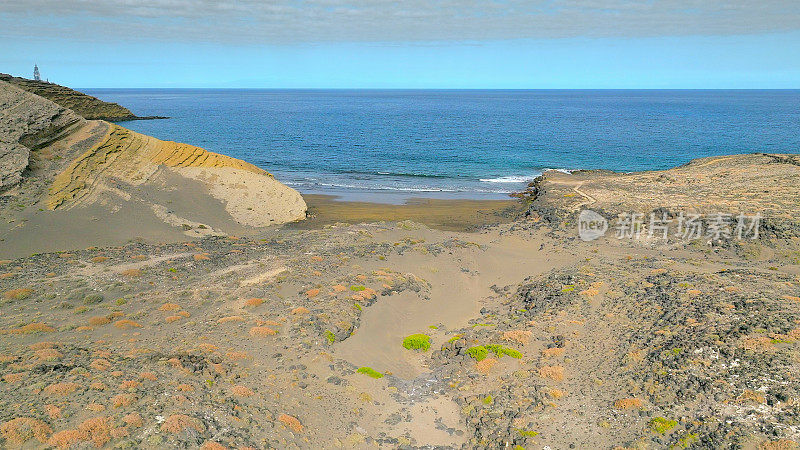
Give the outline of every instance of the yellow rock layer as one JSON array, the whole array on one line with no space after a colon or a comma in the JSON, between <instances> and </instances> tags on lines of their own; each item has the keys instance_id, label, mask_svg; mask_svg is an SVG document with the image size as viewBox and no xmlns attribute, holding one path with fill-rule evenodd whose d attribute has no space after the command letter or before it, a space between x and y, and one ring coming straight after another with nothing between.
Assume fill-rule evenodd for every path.
<instances>
[{"instance_id":1,"label":"yellow rock layer","mask_svg":"<svg viewBox=\"0 0 800 450\"><path fill-rule=\"evenodd\" d=\"M123 180L138 182L155 167L162 166L177 168L186 167L215 168L233 168L272 177L269 173L249 163L233 158L210 152L198 147L170 141L163 141L137 133L111 123L105 138L98 144L80 156L62 172L57 175L50 190L50 194L47 204L48 208L53 209L80 198L89 193L92 187L97 185L99 181L107 176L113 176Z\"/></svg>"}]
</instances>

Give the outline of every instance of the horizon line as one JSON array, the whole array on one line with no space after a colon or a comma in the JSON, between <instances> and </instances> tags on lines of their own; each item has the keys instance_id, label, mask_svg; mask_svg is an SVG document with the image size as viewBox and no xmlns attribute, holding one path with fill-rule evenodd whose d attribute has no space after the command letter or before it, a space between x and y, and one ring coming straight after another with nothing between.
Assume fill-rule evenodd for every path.
<instances>
[{"instance_id":1,"label":"horizon line","mask_svg":"<svg viewBox=\"0 0 800 450\"><path fill-rule=\"evenodd\" d=\"M77 90L84 89L98 90L103 89L147 89L192 90L273 90L296 91L351 91L355 90L364 91L751 91L755 90L764 91L800 91L800 87L779 87L717 88L698 88L694 87L678 88L627 88L623 87L613 88L594 88L590 87L582 88L499 88L485 87L463 88L415 87L171 87L163 86L159 87L149 86L142 87L73 87ZM67 87L69 85L60 85Z\"/></svg>"}]
</instances>

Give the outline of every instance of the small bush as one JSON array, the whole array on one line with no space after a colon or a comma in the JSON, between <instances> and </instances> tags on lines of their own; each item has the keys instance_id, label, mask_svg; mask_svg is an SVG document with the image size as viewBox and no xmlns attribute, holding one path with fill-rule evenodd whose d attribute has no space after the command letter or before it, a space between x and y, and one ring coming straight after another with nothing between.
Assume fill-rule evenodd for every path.
<instances>
[{"instance_id":1,"label":"small bush","mask_svg":"<svg viewBox=\"0 0 800 450\"><path fill-rule=\"evenodd\" d=\"M33 293L33 289L23 288L13 289L5 292L4 297L9 300L22 300L27 298Z\"/></svg>"},{"instance_id":2,"label":"small bush","mask_svg":"<svg viewBox=\"0 0 800 450\"><path fill-rule=\"evenodd\" d=\"M278 417L278 421L279 421L296 433L302 432L303 426L299 420L295 417L287 414L282 414Z\"/></svg>"},{"instance_id":3,"label":"small bush","mask_svg":"<svg viewBox=\"0 0 800 450\"><path fill-rule=\"evenodd\" d=\"M16 418L4 423L0 427L0 433L6 439L7 443L16 446L20 446L30 439L35 437L39 442L43 444L47 443L48 437L53 431L45 422L37 419L25 417Z\"/></svg>"},{"instance_id":4,"label":"small bush","mask_svg":"<svg viewBox=\"0 0 800 450\"><path fill-rule=\"evenodd\" d=\"M614 406L617 409L622 409L639 408L643 406L643 400L636 398L626 398L615 401Z\"/></svg>"},{"instance_id":5,"label":"small bush","mask_svg":"<svg viewBox=\"0 0 800 450\"><path fill-rule=\"evenodd\" d=\"M384 375L381 373L369 367L362 367L357 370L358 374L359 373L378 379L383 377Z\"/></svg>"},{"instance_id":6,"label":"small bush","mask_svg":"<svg viewBox=\"0 0 800 450\"><path fill-rule=\"evenodd\" d=\"M187 429L192 429L198 432L204 432L204 427L201 421L196 418L181 414L176 414L168 417L163 423L161 427L162 431L170 433L177 434Z\"/></svg>"},{"instance_id":7,"label":"small bush","mask_svg":"<svg viewBox=\"0 0 800 450\"><path fill-rule=\"evenodd\" d=\"M520 359L522 356L521 352L505 346L497 344L486 344L488 345L475 346L468 349L467 354L479 362L486 358L490 352L494 353L499 358L503 356L509 356L513 358Z\"/></svg>"},{"instance_id":8,"label":"small bush","mask_svg":"<svg viewBox=\"0 0 800 450\"><path fill-rule=\"evenodd\" d=\"M479 362L485 359L488 355L488 351L485 346L473 346L467 350L467 354L474 359Z\"/></svg>"},{"instance_id":9,"label":"small bush","mask_svg":"<svg viewBox=\"0 0 800 450\"><path fill-rule=\"evenodd\" d=\"M677 421L664 418L665 417L655 417L649 421L648 426L654 431L658 433L663 434L677 426Z\"/></svg>"},{"instance_id":10,"label":"small bush","mask_svg":"<svg viewBox=\"0 0 800 450\"><path fill-rule=\"evenodd\" d=\"M101 303L104 299L104 296L101 294L91 294L85 296L83 302L84 304L88 305Z\"/></svg>"},{"instance_id":11,"label":"small bush","mask_svg":"<svg viewBox=\"0 0 800 450\"><path fill-rule=\"evenodd\" d=\"M415 334L408 336L404 339L402 344L404 348L411 350L417 350L428 351L430 347L430 336L423 334Z\"/></svg>"}]
</instances>

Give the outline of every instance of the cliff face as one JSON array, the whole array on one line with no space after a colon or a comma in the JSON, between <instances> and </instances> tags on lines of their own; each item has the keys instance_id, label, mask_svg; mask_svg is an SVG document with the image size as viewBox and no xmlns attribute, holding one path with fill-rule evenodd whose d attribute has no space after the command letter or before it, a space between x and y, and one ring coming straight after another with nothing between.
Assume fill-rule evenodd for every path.
<instances>
[{"instance_id":1,"label":"cliff face","mask_svg":"<svg viewBox=\"0 0 800 450\"><path fill-rule=\"evenodd\" d=\"M6 74L0 74L0 81L5 81L33 94L43 97L63 107L73 111L83 118L91 120L100 119L100 120L117 121L144 119L139 117L126 108L118 104L104 101L61 85L11 76Z\"/></svg>"},{"instance_id":2,"label":"cliff face","mask_svg":"<svg viewBox=\"0 0 800 450\"><path fill-rule=\"evenodd\" d=\"M76 230L89 221L102 223L117 213L136 217L128 226L113 231L115 237L130 238L141 235L141 227L150 227L149 236L160 236L165 228L175 233L191 236L218 235L241 232L242 227L260 227L305 219L306 205L299 193L275 180L271 174L251 164L190 145L156 139L104 121L87 120L71 110L0 80L0 215L9 217L14 236L4 235L0 239L22 238L28 227L50 230L61 225L59 217L68 217Z\"/></svg>"},{"instance_id":3,"label":"cliff face","mask_svg":"<svg viewBox=\"0 0 800 450\"><path fill-rule=\"evenodd\" d=\"M21 90L10 88L0 88L0 190L15 185L21 181L23 171L28 167L31 148L36 148L58 138L61 134L66 132L83 122L82 118L70 110L51 102L38 101L37 97L28 94Z\"/></svg>"}]
</instances>

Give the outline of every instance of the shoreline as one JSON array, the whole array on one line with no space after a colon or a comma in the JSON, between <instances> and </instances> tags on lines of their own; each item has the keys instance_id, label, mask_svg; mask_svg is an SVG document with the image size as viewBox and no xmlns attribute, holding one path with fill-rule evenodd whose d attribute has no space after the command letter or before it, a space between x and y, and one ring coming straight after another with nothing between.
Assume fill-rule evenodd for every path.
<instances>
[{"instance_id":1,"label":"shoreline","mask_svg":"<svg viewBox=\"0 0 800 450\"><path fill-rule=\"evenodd\" d=\"M512 222L520 217L524 210L524 205L516 199L500 200L445 199L421 198L411 198L400 204L383 203L363 201L339 201L335 195L313 194L301 194L308 205L308 216L305 220L285 225L292 229L314 229L337 223L354 224L364 222L397 222L408 220L424 224L433 228L448 231L473 231L489 225Z\"/></svg>"}]
</instances>

